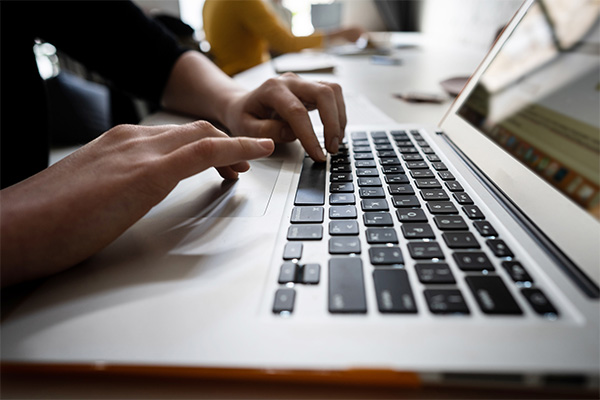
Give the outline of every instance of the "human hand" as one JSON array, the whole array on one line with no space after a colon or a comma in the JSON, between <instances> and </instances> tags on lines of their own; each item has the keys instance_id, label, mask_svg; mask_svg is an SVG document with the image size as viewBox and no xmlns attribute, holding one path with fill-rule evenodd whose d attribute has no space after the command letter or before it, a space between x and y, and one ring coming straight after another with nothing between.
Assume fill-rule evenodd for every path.
<instances>
[{"instance_id":1,"label":"human hand","mask_svg":"<svg viewBox=\"0 0 600 400\"><path fill-rule=\"evenodd\" d=\"M2 230L1 242L2 254L2 286L51 274L73 265L87 258L109 244L165 197L183 179L214 166L225 179L234 179L249 168L248 160L266 156L273 151L274 145L271 139L231 138L203 120L191 124L147 127L127 125L117 126L54 165L28 179L1 191L0 219Z\"/></svg>"},{"instance_id":2,"label":"human hand","mask_svg":"<svg viewBox=\"0 0 600 400\"><path fill-rule=\"evenodd\" d=\"M350 42L356 42L360 37L366 33L366 31L359 27L350 27L348 28L343 28L336 30L329 33L329 38L332 40L341 39Z\"/></svg>"},{"instance_id":3,"label":"human hand","mask_svg":"<svg viewBox=\"0 0 600 400\"><path fill-rule=\"evenodd\" d=\"M271 138L276 142L289 142L298 138L311 158L316 161L325 161L326 157L316 137L308 114L309 110L318 109L324 128L325 147L331 153L337 153L339 144L344 139L344 131L347 121L341 86L334 83L307 81L292 73L286 73L278 77L270 79L253 91L232 96L224 122L234 136L242 135L246 136Z\"/></svg>"}]
</instances>

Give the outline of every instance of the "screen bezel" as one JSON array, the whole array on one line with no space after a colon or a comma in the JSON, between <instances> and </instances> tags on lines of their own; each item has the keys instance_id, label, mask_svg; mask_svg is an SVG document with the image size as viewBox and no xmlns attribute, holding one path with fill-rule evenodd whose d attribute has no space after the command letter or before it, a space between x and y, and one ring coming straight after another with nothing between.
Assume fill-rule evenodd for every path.
<instances>
[{"instance_id":1,"label":"screen bezel","mask_svg":"<svg viewBox=\"0 0 600 400\"><path fill-rule=\"evenodd\" d=\"M600 223L590 214L565 196L520 162L514 158L464 119L458 115L458 111L475 87L480 78L529 9L537 1L527 0L519 9L456 99L440 123L440 128L448 137L521 211L563 253L598 286L600 281ZM520 185L516 186L512 176L519 176Z\"/></svg>"}]
</instances>

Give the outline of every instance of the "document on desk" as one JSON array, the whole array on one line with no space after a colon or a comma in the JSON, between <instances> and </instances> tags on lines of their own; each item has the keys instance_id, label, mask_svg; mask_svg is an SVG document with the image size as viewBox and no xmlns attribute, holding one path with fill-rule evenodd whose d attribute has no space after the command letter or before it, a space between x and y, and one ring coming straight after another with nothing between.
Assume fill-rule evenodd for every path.
<instances>
[{"instance_id":1,"label":"document on desk","mask_svg":"<svg viewBox=\"0 0 600 400\"><path fill-rule=\"evenodd\" d=\"M272 63L276 73L281 74L288 72L299 73L331 73L335 70L336 64L334 57L328 54L313 52L302 52L300 53L290 53L279 56L272 60Z\"/></svg>"}]
</instances>

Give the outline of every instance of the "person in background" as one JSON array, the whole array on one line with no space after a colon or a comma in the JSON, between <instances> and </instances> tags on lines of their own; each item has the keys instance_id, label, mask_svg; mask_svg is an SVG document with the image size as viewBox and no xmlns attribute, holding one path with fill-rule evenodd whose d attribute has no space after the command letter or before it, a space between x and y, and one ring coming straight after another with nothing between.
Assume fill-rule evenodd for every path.
<instances>
[{"instance_id":1,"label":"person in background","mask_svg":"<svg viewBox=\"0 0 600 400\"><path fill-rule=\"evenodd\" d=\"M182 48L170 34L129 1L93 2L1 2L1 116L0 267L2 287L52 274L78 264L108 245L164 198L183 179L214 166L224 179L235 179L250 167L247 160L268 156L274 149L274 142L290 142L298 139L314 161L324 161L326 157L314 133L305 104L315 104L323 121L326 150L335 154L344 135L346 116L341 88L336 84L306 81L290 73L271 79L252 91L245 90L199 52ZM110 83L142 98L161 103L165 109L195 117L198 121L184 125L147 126L129 125L115 126L62 160L48 167L49 147L47 105L44 88L32 48L37 39L47 41L107 79ZM229 131L229 136L206 121L217 122Z\"/></svg>"},{"instance_id":2,"label":"person in background","mask_svg":"<svg viewBox=\"0 0 600 400\"><path fill-rule=\"evenodd\" d=\"M353 42L359 39L365 31L358 27L351 27L339 29L327 33L318 31L311 35L303 37L295 36L276 13L270 4L262 0L206 0L203 9L203 15L205 36L211 47L210 51L216 64L226 73L231 76L264 62L270 58L269 51L279 54L298 51L308 48L323 48L328 42L339 40Z\"/></svg>"}]
</instances>

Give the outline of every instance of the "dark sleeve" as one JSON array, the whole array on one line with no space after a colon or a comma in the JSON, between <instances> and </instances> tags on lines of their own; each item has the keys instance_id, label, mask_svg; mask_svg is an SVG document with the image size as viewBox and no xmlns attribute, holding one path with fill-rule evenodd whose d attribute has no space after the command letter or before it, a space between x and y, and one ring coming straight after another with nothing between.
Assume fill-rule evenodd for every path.
<instances>
[{"instance_id":1,"label":"dark sleeve","mask_svg":"<svg viewBox=\"0 0 600 400\"><path fill-rule=\"evenodd\" d=\"M176 59L186 50L178 45L176 39L160 25L146 16L136 5L128 1L43 1L32 4L31 23L37 24L32 30L39 32L40 39L51 43L71 57L82 63L89 69L98 73L119 88L136 96L158 103Z\"/></svg>"}]
</instances>

